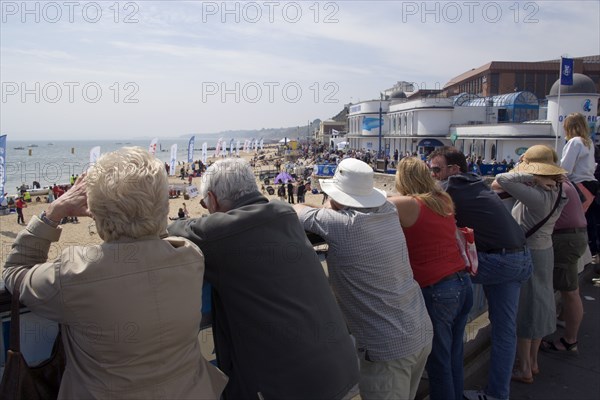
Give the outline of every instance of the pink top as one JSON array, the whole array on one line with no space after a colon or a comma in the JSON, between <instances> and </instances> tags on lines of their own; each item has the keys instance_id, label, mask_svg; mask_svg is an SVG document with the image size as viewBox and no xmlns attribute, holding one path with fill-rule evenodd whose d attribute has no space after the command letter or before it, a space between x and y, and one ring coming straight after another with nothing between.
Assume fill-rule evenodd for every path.
<instances>
[{"instance_id":1,"label":"pink top","mask_svg":"<svg viewBox=\"0 0 600 400\"><path fill-rule=\"evenodd\" d=\"M563 191L569 200L563 209L559 219L555 222L554 230L573 228L583 228L587 227L587 221L583 210L582 203L576 190L570 182L568 181L563 183Z\"/></svg>"},{"instance_id":2,"label":"pink top","mask_svg":"<svg viewBox=\"0 0 600 400\"><path fill-rule=\"evenodd\" d=\"M417 199L420 207L420 213L418 219L411 227L403 228L409 253L409 257L415 280L419 283L420 287L425 287L436 283L443 278L453 273L465 270L465 264L458 247L456 236L456 227L454 215L444 217L431 210L421 201Z\"/></svg>"}]
</instances>

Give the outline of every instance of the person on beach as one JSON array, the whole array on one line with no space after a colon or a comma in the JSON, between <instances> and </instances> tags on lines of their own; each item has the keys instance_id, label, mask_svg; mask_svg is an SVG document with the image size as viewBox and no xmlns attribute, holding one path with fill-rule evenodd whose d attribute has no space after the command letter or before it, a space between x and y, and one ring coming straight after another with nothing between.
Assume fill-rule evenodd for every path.
<instances>
[{"instance_id":1,"label":"person on beach","mask_svg":"<svg viewBox=\"0 0 600 400\"><path fill-rule=\"evenodd\" d=\"M283 202L287 201L286 200L286 192L285 185L282 183L278 189L277 192L279 199Z\"/></svg>"},{"instance_id":2,"label":"person on beach","mask_svg":"<svg viewBox=\"0 0 600 400\"><path fill-rule=\"evenodd\" d=\"M237 158L226 158L211 165L202 177L199 193L202 204L210 214L202 218L174 222L167 228L170 235L186 237L198 245L204 254L206 265L205 279L213 286L213 332L218 366L229 376L230 380L224 392L224 399L342 399L358 382L358 363L352 341L319 260L304 231L293 208L285 203L277 201L271 202L260 194L253 171L248 162Z\"/></svg>"},{"instance_id":3,"label":"person on beach","mask_svg":"<svg viewBox=\"0 0 600 400\"><path fill-rule=\"evenodd\" d=\"M188 218L190 217L189 212L187 208L185 203L182 203L182 209L184 214L184 218Z\"/></svg>"},{"instance_id":4,"label":"person on beach","mask_svg":"<svg viewBox=\"0 0 600 400\"><path fill-rule=\"evenodd\" d=\"M361 160L347 158L339 164L333 179L321 180L321 189L329 194L331 208L314 208L300 204L293 206L305 230L320 235L329 245L327 260L330 281L351 332L356 339L361 375L359 383L361 399L414 399L431 348L432 326L418 283L414 280L408 257L408 252L399 222L396 207L387 201L385 192L373 188L373 169Z\"/></svg>"},{"instance_id":5,"label":"person on beach","mask_svg":"<svg viewBox=\"0 0 600 400\"><path fill-rule=\"evenodd\" d=\"M526 246L525 233L514 219L502 201L478 175L469 172L465 155L454 147L444 147L433 152L430 156L430 170L433 177L438 180L454 202L457 226L473 228L478 256L478 273L470 279L475 283L482 284L488 305L488 313L491 325L491 351L487 386L483 391L471 390L464 391L464 396L470 400L489 399L508 399L510 395L510 386L517 342L516 333L516 320L521 284L531 276L532 266L530 253Z\"/></svg>"},{"instance_id":6,"label":"person on beach","mask_svg":"<svg viewBox=\"0 0 600 400\"><path fill-rule=\"evenodd\" d=\"M290 180L287 184L288 203L290 204L294 204L294 190L295 186L293 182Z\"/></svg>"},{"instance_id":7,"label":"person on beach","mask_svg":"<svg viewBox=\"0 0 600 400\"><path fill-rule=\"evenodd\" d=\"M20 280L20 301L36 314L59 323L66 357L66 366L60 387L58 399L152 399L158 397L172 399L219 399L227 378L203 358L198 337L202 303L199 293L203 288L204 258L197 246L183 238L161 238L166 231L168 207L168 187L167 176L162 162L141 148L126 147L114 152L103 154L75 184L70 190L50 204L42 215L32 217L26 229L19 233L4 266L2 278L10 292ZM70 215L94 217L98 235L104 240L103 244L66 246L56 260L48 261L49 249L59 240L62 231L58 221ZM131 196L142 192L144 196Z\"/></svg>"},{"instance_id":8,"label":"person on beach","mask_svg":"<svg viewBox=\"0 0 600 400\"><path fill-rule=\"evenodd\" d=\"M23 208L27 208L27 204L24 200L24 196L19 196L15 204L17 212L17 223L20 224L25 224L25 222L23 212Z\"/></svg>"},{"instance_id":9,"label":"person on beach","mask_svg":"<svg viewBox=\"0 0 600 400\"><path fill-rule=\"evenodd\" d=\"M183 209L184 208L179 208L177 217L169 217L170 220L176 220L185 219L185 213Z\"/></svg>"},{"instance_id":10,"label":"person on beach","mask_svg":"<svg viewBox=\"0 0 600 400\"><path fill-rule=\"evenodd\" d=\"M426 163L415 157L408 157L401 160L398 164L396 175L396 189L400 195L389 199L398 209L399 220L407 243L410 262L415 278L421 288L433 327L433 339L432 350L426 365L429 380L430 400L461 400L463 396L464 375L463 368L463 338L469 312L473 304L473 295L470 277L465 270L465 263L457 245L454 205L449 195L443 191L432 177Z\"/></svg>"},{"instance_id":11,"label":"person on beach","mask_svg":"<svg viewBox=\"0 0 600 400\"><path fill-rule=\"evenodd\" d=\"M531 384L534 380L533 376L539 373L538 352L542 338L554 332L556 328L556 311L553 284L554 254L552 240L554 225L567 201L560 185L566 171L557 165L558 157L553 149L543 145L534 145L523 154L521 162L510 172L497 175L492 185L492 189L498 192L506 192L516 200L511 213L526 234L528 247L531 253L533 268L531 277L521 285L517 321L517 362L511 380Z\"/></svg>"}]
</instances>

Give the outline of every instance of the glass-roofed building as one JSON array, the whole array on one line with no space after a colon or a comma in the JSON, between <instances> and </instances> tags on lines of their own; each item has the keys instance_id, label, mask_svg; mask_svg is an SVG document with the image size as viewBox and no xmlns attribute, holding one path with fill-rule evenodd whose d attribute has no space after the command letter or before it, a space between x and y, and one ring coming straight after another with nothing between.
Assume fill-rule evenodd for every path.
<instances>
[{"instance_id":1,"label":"glass-roofed building","mask_svg":"<svg viewBox=\"0 0 600 400\"><path fill-rule=\"evenodd\" d=\"M497 123L510 122L515 123L533 120L537 119L539 114L539 102L537 97L533 93L526 91L522 91L488 97L477 97L461 102L460 106L469 106L490 107L498 109ZM464 99L466 93L456 96Z\"/></svg>"}]
</instances>

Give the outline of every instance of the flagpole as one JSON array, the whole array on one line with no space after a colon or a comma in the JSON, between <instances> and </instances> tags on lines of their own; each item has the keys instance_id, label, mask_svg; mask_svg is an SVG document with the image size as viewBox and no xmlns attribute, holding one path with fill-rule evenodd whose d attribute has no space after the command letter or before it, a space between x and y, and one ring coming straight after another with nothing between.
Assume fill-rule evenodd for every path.
<instances>
[{"instance_id":1,"label":"flagpole","mask_svg":"<svg viewBox=\"0 0 600 400\"><path fill-rule=\"evenodd\" d=\"M561 56L560 61L559 77L559 81L557 105L557 120L555 138L555 150L558 154L558 140L560 128L560 104L561 90L562 82L563 60L563 56Z\"/></svg>"}]
</instances>

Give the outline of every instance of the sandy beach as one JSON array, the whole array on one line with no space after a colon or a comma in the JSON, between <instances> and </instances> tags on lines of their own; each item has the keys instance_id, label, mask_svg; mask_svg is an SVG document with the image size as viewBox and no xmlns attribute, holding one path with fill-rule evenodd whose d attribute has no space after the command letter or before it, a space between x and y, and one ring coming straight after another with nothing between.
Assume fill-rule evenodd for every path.
<instances>
[{"instance_id":1,"label":"sandy beach","mask_svg":"<svg viewBox=\"0 0 600 400\"><path fill-rule=\"evenodd\" d=\"M81 245L102 243L101 239L96 232L92 218L80 217L78 223L68 223L61 225L62 232L60 240L51 250L49 257L50 261L59 254L55 250L64 246L76 244ZM0 215L0 244L1 248L0 261L0 272L17 234L26 227L17 223L17 216L15 212L7 215ZM185 203L191 218L196 218L208 213L199 203L201 198L191 198L187 200L182 196L169 200L169 217L177 217L178 209ZM39 215L49 206L45 201L45 196L41 196L42 202L33 201L23 210L26 223L34 216ZM319 194L306 193L306 204L320 207L323 196ZM178 185L187 184L187 177L185 181L178 177L173 176L169 178L170 184ZM265 148L265 159L272 159L277 151L273 148ZM274 169L272 163L268 165L255 166L255 171ZM264 195L272 201L279 201L276 194L270 195L265 191ZM192 183L199 188L201 178L195 177ZM249 159L253 158L253 154L243 154L243 158ZM263 185L257 180L259 189Z\"/></svg>"}]
</instances>

